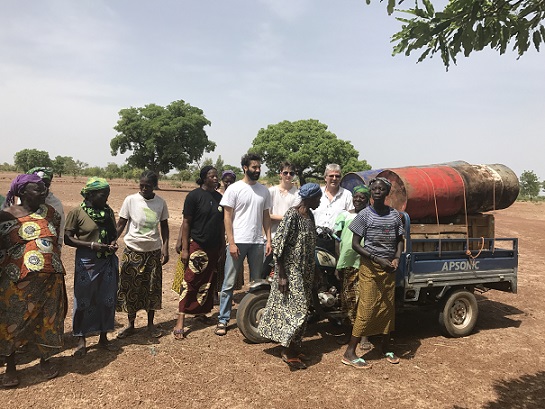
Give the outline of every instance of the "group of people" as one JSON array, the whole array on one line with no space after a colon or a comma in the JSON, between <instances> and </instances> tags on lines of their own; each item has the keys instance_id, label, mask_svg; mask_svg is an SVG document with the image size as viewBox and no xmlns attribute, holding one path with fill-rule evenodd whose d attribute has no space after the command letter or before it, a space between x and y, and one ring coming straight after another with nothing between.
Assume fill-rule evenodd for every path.
<instances>
[{"instance_id":1,"label":"group of people","mask_svg":"<svg viewBox=\"0 0 545 409\"><path fill-rule=\"evenodd\" d=\"M281 358L294 369L306 368L299 350L308 319L315 273L316 226L323 226L336 231L340 237L338 273L343 283L342 304L352 328L342 363L360 369L372 366L362 357L357 356L356 349L363 336L362 349L371 349L367 336L383 334L383 354L390 363L399 363L388 342L395 323L394 304L395 273L403 245L403 227L399 213L383 203L391 187L388 180L379 178L348 191L340 186L341 168L335 164L327 165L324 176L325 187L309 182L298 189L293 182L296 170L290 162L282 162L278 168L280 183L268 189L260 183L261 156L249 152L240 159L244 177L237 182L234 172L227 170L220 176L214 167L206 166L201 169L197 187L187 195L183 208L183 220L176 245L179 254L173 288L179 295L178 317L173 332L174 339L180 340L188 336L184 318L189 314L208 323L216 296L220 306L214 334L226 336L233 306L233 291L241 286L244 259L248 263L250 280L262 279L269 271L267 267L274 263L271 292L258 328L262 336L282 345ZM73 356L80 358L87 354L86 336L99 334L98 348L115 351L119 348L106 337L114 328L115 312L126 312L129 323L117 333L120 339L135 334L135 321L138 310L147 311L147 332L153 337L163 336L162 330L154 325L155 311L162 308L162 266L169 261L168 206L154 191L158 183L157 175L148 171L141 175L138 192L124 199L117 222L108 202L110 187L104 178L90 178L81 191L84 200L64 218L63 206L50 190L53 173L48 168L37 168L13 180L0 215L0 355L5 357L6 369L2 382L6 388L19 384L15 363L15 350L27 344L35 344L41 357L40 368L47 379L57 376L58 370L48 359L62 348L65 318L68 304L64 279L65 271L60 256L63 243L76 248L74 281L73 334L79 340ZM117 258L118 240L125 231L124 246L120 267ZM217 189L223 182L223 196Z\"/></svg>"}]
</instances>

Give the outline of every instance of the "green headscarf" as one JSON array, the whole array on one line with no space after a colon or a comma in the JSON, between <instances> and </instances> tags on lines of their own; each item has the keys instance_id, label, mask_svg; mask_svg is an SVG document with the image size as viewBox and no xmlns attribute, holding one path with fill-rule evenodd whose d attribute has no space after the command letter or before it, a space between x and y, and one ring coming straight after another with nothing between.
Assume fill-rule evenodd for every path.
<instances>
[{"instance_id":1,"label":"green headscarf","mask_svg":"<svg viewBox=\"0 0 545 409\"><path fill-rule=\"evenodd\" d=\"M356 186L352 189L352 193L353 195L356 193L362 193L369 201L370 197L370 190L368 186L362 184Z\"/></svg>"},{"instance_id":2,"label":"green headscarf","mask_svg":"<svg viewBox=\"0 0 545 409\"><path fill-rule=\"evenodd\" d=\"M52 180L53 178L53 171L51 168L47 167L34 167L27 172L27 174L35 174L39 176L42 180Z\"/></svg>"},{"instance_id":3,"label":"green headscarf","mask_svg":"<svg viewBox=\"0 0 545 409\"><path fill-rule=\"evenodd\" d=\"M86 194L91 191L95 191L104 189L109 188L109 185L106 179L98 177L93 177L89 178L86 184L82 189L80 194L84 197L86 197Z\"/></svg>"}]
</instances>

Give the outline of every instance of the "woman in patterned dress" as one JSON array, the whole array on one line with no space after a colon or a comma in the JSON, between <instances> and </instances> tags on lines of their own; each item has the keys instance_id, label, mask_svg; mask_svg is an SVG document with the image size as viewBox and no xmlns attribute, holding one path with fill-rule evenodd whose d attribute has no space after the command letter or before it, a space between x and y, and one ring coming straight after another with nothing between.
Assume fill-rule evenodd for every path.
<instances>
[{"instance_id":1,"label":"woman in patterned dress","mask_svg":"<svg viewBox=\"0 0 545 409\"><path fill-rule=\"evenodd\" d=\"M225 247L225 240L223 218L223 209L219 204L221 200L221 194L216 191L218 180L218 172L213 166L206 166L201 169L197 183L200 187L190 192L185 199L183 213L183 220L175 250L180 253L179 270L183 270L183 279L179 289L175 289L180 295L178 318L172 334L176 340L182 340L186 334L184 328L185 314L192 314L207 323L206 314L212 311L217 269L220 253Z\"/></svg>"},{"instance_id":2,"label":"woman in patterned dress","mask_svg":"<svg viewBox=\"0 0 545 409\"><path fill-rule=\"evenodd\" d=\"M390 344L390 333L395 327L395 275L403 248L403 225L400 213L396 210L385 205L385 199L391 190L391 184L387 179L380 177L369 182L373 203L359 213L349 227L353 234L352 248L361 256L358 287L360 296L351 338L342 359L342 363L358 369L366 369L372 366L362 357L356 356L356 348L362 336L383 335L382 352L387 361L396 365L400 360L394 353ZM361 238L365 239L362 247Z\"/></svg>"},{"instance_id":3,"label":"woman in patterned dress","mask_svg":"<svg viewBox=\"0 0 545 409\"><path fill-rule=\"evenodd\" d=\"M15 360L15 349L27 344L34 344L41 356L40 368L47 380L58 376L58 369L48 361L50 357L61 350L63 343L64 324L67 308L66 292L64 279L65 271L61 261L58 240L60 225L60 216L53 207L45 204L48 189L38 175L19 175L12 183L6 199L7 206L4 211L0 211L0 355L5 356L6 368L2 381L3 387L16 387L19 383ZM20 197L20 204L15 204L15 196Z\"/></svg>"},{"instance_id":4,"label":"woman in patterned dress","mask_svg":"<svg viewBox=\"0 0 545 409\"><path fill-rule=\"evenodd\" d=\"M295 369L305 369L306 365L301 361L297 348L301 346L302 340L306 326L308 312L311 301L315 267L316 230L312 210L319 206L322 193L319 184L309 183L301 187L299 193L301 200L299 204L292 208L288 209L279 225L272 243L275 260L275 270L267 305L259 322L258 329L261 336L282 345L281 357L289 366Z\"/></svg>"},{"instance_id":5,"label":"woman in patterned dress","mask_svg":"<svg viewBox=\"0 0 545 409\"><path fill-rule=\"evenodd\" d=\"M117 226L118 237L120 237L128 224L127 232L124 237L126 247L123 252L120 270L120 279L117 297L117 311L128 313L128 325L118 333L117 338L124 338L135 333L135 321L137 312L144 309L147 313L147 331L150 336L157 338L163 335L162 331L154 326L155 311L161 309L162 303L162 266L169 261L168 245L169 241L168 210L165 200L153 193L158 184L158 177L154 172L146 171L141 176L139 185L140 191L125 198L120 211Z\"/></svg>"},{"instance_id":6,"label":"woman in patterned dress","mask_svg":"<svg viewBox=\"0 0 545 409\"><path fill-rule=\"evenodd\" d=\"M91 177L81 192L84 199L80 206L71 210L67 216L65 230L65 244L76 248L74 282L73 335L79 338L78 345L74 353L74 357L81 358L86 355L86 336L100 333L98 347L105 350L115 351L120 348L108 341L107 333L113 331L118 284L118 259L115 253L118 247L116 242L117 236L114 212L107 204L111 188L104 178Z\"/></svg>"}]
</instances>

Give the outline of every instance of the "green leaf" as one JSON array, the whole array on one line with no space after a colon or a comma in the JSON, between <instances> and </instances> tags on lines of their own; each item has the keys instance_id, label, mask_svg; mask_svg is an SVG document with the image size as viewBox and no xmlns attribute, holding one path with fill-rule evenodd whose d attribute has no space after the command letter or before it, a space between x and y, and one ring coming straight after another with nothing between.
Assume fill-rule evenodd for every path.
<instances>
[{"instance_id":1,"label":"green leaf","mask_svg":"<svg viewBox=\"0 0 545 409\"><path fill-rule=\"evenodd\" d=\"M532 38L534 46L539 53L539 48L542 38L541 40L541 35L539 31L534 31L533 34Z\"/></svg>"},{"instance_id":2,"label":"green leaf","mask_svg":"<svg viewBox=\"0 0 545 409\"><path fill-rule=\"evenodd\" d=\"M423 2L427 11L429 17L433 17L435 12L434 9L434 8L430 0L423 0Z\"/></svg>"},{"instance_id":3,"label":"green leaf","mask_svg":"<svg viewBox=\"0 0 545 409\"><path fill-rule=\"evenodd\" d=\"M393 13L396 1L394 0L388 0L387 11L390 16Z\"/></svg>"}]
</instances>

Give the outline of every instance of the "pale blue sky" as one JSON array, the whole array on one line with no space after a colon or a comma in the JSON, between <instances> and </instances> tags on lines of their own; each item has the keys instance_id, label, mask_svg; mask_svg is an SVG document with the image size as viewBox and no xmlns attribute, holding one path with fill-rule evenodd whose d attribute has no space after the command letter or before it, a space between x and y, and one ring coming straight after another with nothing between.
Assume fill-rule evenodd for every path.
<instances>
[{"instance_id":1,"label":"pale blue sky","mask_svg":"<svg viewBox=\"0 0 545 409\"><path fill-rule=\"evenodd\" d=\"M513 52L500 56L490 50L463 58L446 73L438 57L416 64L417 55L392 57L390 37L401 25L386 13L386 5L377 1L368 7L363 0L182 0L158 1L122 0L35 1L3 0L0 5L0 162L12 163L15 152L28 147L47 150L52 158L57 155L70 156L93 165L104 166L109 162L123 163L123 157L110 157L109 141L114 138L119 109L153 103L165 105L179 98L202 109L212 124L206 131L217 147L213 153L204 155L215 159L220 153L225 162L236 166L260 128L285 120L318 119L341 139L349 140L374 169L462 160L472 163L503 163L519 174L524 170L533 170L545 180L544 140L545 118L545 54L532 50L518 60Z\"/></svg>"}]
</instances>

